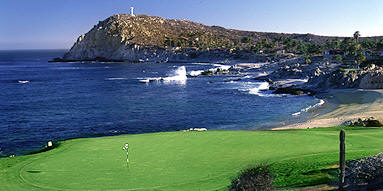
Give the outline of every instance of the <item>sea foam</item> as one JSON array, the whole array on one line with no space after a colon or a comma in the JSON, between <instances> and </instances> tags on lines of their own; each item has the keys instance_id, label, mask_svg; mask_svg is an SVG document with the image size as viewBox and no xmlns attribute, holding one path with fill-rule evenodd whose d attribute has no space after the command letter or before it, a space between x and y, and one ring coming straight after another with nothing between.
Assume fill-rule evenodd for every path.
<instances>
[{"instance_id":1,"label":"sea foam","mask_svg":"<svg viewBox=\"0 0 383 191\"><path fill-rule=\"evenodd\" d=\"M267 82L259 82L261 83L257 83L259 84L258 87L253 88L249 89L249 94L257 95L259 96L263 96L266 94L262 94L260 91L270 90L269 89L269 83Z\"/></svg>"},{"instance_id":2,"label":"sea foam","mask_svg":"<svg viewBox=\"0 0 383 191\"><path fill-rule=\"evenodd\" d=\"M174 70L169 73L167 77L157 77L151 78L139 79L139 81L143 83L156 82L162 81L165 83L176 83L185 84L187 79L187 75L186 68L185 66L181 66Z\"/></svg>"},{"instance_id":3,"label":"sea foam","mask_svg":"<svg viewBox=\"0 0 383 191\"><path fill-rule=\"evenodd\" d=\"M269 83L267 82L243 82L229 81L229 83L237 83L241 86L237 88L239 91L246 92L251 95L254 95L262 97L281 97L281 95L271 94L267 92L269 89Z\"/></svg>"},{"instance_id":4,"label":"sea foam","mask_svg":"<svg viewBox=\"0 0 383 191\"><path fill-rule=\"evenodd\" d=\"M163 78L163 81L185 81L187 80L187 76L186 67L184 66L180 66L182 67L179 67L175 70L170 73L168 77Z\"/></svg>"},{"instance_id":5,"label":"sea foam","mask_svg":"<svg viewBox=\"0 0 383 191\"><path fill-rule=\"evenodd\" d=\"M18 83L25 84L25 83L29 83L31 81L25 80L19 80Z\"/></svg>"},{"instance_id":6,"label":"sea foam","mask_svg":"<svg viewBox=\"0 0 383 191\"><path fill-rule=\"evenodd\" d=\"M313 105L307 106L309 107L304 108L300 111L293 114L291 115L296 116L297 116L301 114L303 113L301 112L307 112L312 109L320 106L324 104L325 102L324 100L320 99L319 102Z\"/></svg>"},{"instance_id":7,"label":"sea foam","mask_svg":"<svg viewBox=\"0 0 383 191\"><path fill-rule=\"evenodd\" d=\"M195 70L197 71L192 71L188 74L193 77L194 77L198 76L202 74L203 71L204 73L204 70Z\"/></svg>"},{"instance_id":8,"label":"sea foam","mask_svg":"<svg viewBox=\"0 0 383 191\"><path fill-rule=\"evenodd\" d=\"M234 66L229 65L215 64L207 64L201 63L203 64L197 63L200 65L211 65L215 67L205 70L200 70L192 71L188 74L191 75L189 76L196 77L200 75L205 71L209 71L210 72L215 73L219 70L223 71L228 70ZM197 64L196 62L195 64Z\"/></svg>"}]
</instances>

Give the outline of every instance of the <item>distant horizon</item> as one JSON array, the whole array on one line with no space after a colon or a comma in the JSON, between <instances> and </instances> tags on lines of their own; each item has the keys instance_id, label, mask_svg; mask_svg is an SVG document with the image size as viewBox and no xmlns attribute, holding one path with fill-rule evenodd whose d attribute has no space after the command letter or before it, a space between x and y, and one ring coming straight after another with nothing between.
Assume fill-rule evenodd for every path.
<instances>
[{"instance_id":1,"label":"distant horizon","mask_svg":"<svg viewBox=\"0 0 383 191\"><path fill-rule=\"evenodd\" d=\"M362 0L340 0L334 1L324 0L319 3L315 1L295 0L288 1L278 0L261 1L257 0L246 0L239 2L234 2L214 0L202 0L196 1L188 0L180 2L175 0L170 0L161 3L151 0L113 0L109 1L93 0L84 0L80 2L73 0L68 0L64 2L43 0L30 1L24 0L6 1L0 8L0 26L6 26L0 30L0 50L25 50L48 49L70 49L80 35L87 33L96 23L116 14L128 14L131 6L135 7L135 13L145 15L158 16L168 19L184 19L210 26L219 26L230 29L257 32L264 32L294 34L311 34L320 36L339 37L351 37L355 31L360 31L362 37L370 37L383 36L383 9L383 1L373 0L366 2ZM14 14L19 11L24 14Z\"/></svg>"}]
</instances>

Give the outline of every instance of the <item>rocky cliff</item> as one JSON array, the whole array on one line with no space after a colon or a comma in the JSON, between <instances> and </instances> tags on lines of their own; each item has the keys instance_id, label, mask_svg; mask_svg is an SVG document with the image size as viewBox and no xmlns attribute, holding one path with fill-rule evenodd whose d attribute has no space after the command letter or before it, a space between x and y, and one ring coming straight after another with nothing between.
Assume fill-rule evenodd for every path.
<instances>
[{"instance_id":1,"label":"rocky cliff","mask_svg":"<svg viewBox=\"0 0 383 191\"><path fill-rule=\"evenodd\" d=\"M227 29L216 26L209 26L185 20L169 20L159 17L143 15L132 16L124 14L112 16L94 26L89 32L79 37L76 42L70 50L64 57L65 60L87 60L99 58L103 58L111 60L150 61L165 61L169 60L180 61L194 58L207 59L207 60L216 59L239 58L243 57L247 59L253 55L241 50L241 44L245 44L249 46L261 40L265 40L272 41L278 38L287 37L305 42L323 43L332 37L318 36L307 34L262 33Z\"/></svg>"},{"instance_id":2,"label":"rocky cliff","mask_svg":"<svg viewBox=\"0 0 383 191\"><path fill-rule=\"evenodd\" d=\"M383 68L379 66L374 65L358 70L344 70L338 69L333 71L329 70L322 71L319 69L314 70L309 79L307 84L310 89L321 89L325 90L331 88L351 88L374 89L379 89L383 88Z\"/></svg>"}]
</instances>

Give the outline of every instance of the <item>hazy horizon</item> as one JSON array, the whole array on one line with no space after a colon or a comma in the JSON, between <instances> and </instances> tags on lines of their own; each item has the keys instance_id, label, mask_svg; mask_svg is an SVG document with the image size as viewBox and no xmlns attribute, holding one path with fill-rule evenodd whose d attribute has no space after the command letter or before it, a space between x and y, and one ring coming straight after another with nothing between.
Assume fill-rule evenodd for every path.
<instances>
[{"instance_id":1,"label":"hazy horizon","mask_svg":"<svg viewBox=\"0 0 383 191\"><path fill-rule=\"evenodd\" d=\"M215 25L232 29L261 32L293 33L304 34L308 33L323 36L352 36L353 32L360 31L362 37L373 36L383 36L383 21L379 18L383 17L383 1L373 0L367 2L360 0L339 0L335 2L328 0L319 2L300 0L285 1L281 0L259 1L244 0L240 2L221 1L215 0L183 1L169 0L165 2L158 3L154 0L129 1L123 0L99 1L84 0L80 1L69 0L64 2L43 0L30 1L24 0L6 1L0 8L0 24L7 27L0 29L0 50L54 49L69 49L80 35L89 31L94 25L112 15L128 13L131 6L135 6L135 13L162 17L168 19L185 19L211 26Z\"/></svg>"}]
</instances>

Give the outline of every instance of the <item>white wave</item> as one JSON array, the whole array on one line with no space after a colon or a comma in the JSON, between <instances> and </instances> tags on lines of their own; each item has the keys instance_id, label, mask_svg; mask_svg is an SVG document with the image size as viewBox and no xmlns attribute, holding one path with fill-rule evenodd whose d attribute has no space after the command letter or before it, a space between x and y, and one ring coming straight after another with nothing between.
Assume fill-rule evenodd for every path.
<instances>
[{"instance_id":1,"label":"white wave","mask_svg":"<svg viewBox=\"0 0 383 191\"><path fill-rule=\"evenodd\" d=\"M214 64L210 63L193 63L191 64L202 65L211 65L214 67L206 70L200 70L192 71L188 74L191 76L195 77L201 75L201 73L205 71L209 71L213 73L215 73L219 70L224 71L228 70L234 66L230 65Z\"/></svg>"},{"instance_id":2,"label":"white wave","mask_svg":"<svg viewBox=\"0 0 383 191\"><path fill-rule=\"evenodd\" d=\"M229 65L225 65L217 64L212 65L215 66L219 68L220 69L224 70L228 70L233 66Z\"/></svg>"},{"instance_id":3,"label":"white wave","mask_svg":"<svg viewBox=\"0 0 383 191\"><path fill-rule=\"evenodd\" d=\"M204 73L204 70L197 70L195 71L191 71L189 74L189 75L194 77L198 76L202 74L203 71Z\"/></svg>"},{"instance_id":4,"label":"white wave","mask_svg":"<svg viewBox=\"0 0 383 191\"><path fill-rule=\"evenodd\" d=\"M237 89L240 91L247 92L248 94L260 96L266 96L266 94L261 93L261 91L265 91L269 89L269 83L265 82L237 82L242 86ZM231 81L228 83L236 83L235 81Z\"/></svg>"},{"instance_id":5,"label":"white wave","mask_svg":"<svg viewBox=\"0 0 383 191\"><path fill-rule=\"evenodd\" d=\"M297 116L301 114L301 112L297 112L297 113L292 114L292 116Z\"/></svg>"},{"instance_id":6,"label":"white wave","mask_svg":"<svg viewBox=\"0 0 383 191\"><path fill-rule=\"evenodd\" d=\"M259 82L259 84L258 82L259 86L254 88L249 89L249 94L261 96L264 96L265 94L260 93L260 91L269 90L269 83L267 82Z\"/></svg>"},{"instance_id":7,"label":"white wave","mask_svg":"<svg viewBox=\"0 0 383 191\"><path fill-rule=\"evenodd\" d=\"M184 66L180 66L182 67L179 67L171 73L170 73L169 77L167 77L163 78L163 81L185 81L187 80L187 76L186 67Z\"/></svg>"},{"instance_id":8,"label":"white wave","mask_svg":"<svg viewBox=\"0 0 383 191\"><path fill-rule=\"evenodd\" d=\"M313 105L311 105L305 108L301 109L301 111L296 113L292 114L293 116L297 116L303 113L303 112L307 112L312 109L320 106L324 104L325 102L324 100L320 99L319 102Z\"/></svg>"},{"instance_id":9,"label":"white wave","mask_svg":"<svg viewBox=\"0 0 383 191\"><path fill-rule=\"evenodd\" d=\"M212 65L216 67L215 68L211 68L207 70L213 73L217 73L218 70L223 71L229 70L232 66L230 65L226 65L214 64Z\"/></svg>"},{"instance_id":10,"label":"white wave","mask_svg":"<svg viewBox=\"0 0 383 191\"><path fill-rule=\"evenodd\" d=\"M126 80L128 78L106 78L106 80Z\"/></svg>"},{"instance_id":11,"label":"white wave","mask_svg":"<svg viewBox=\"0 0 383 191\"><path fill-rule=\"evenodd\" d=\"M190 64L197 65L204 65L202 66L211 65L215 65L212 63L192 63Z\"/></svg>"},{"instance_id":12,"label":"white wave","mask_svg":"<svg viewBox=\"0 0 383 191\"><path fill-rule=\"evenodd\" d=\"M18 83L25 84L25 83L29 83L31 81L25 80L19 80Z\"/></svg>"},{"instance_id":13,"label":"white wave","mask_svg":"<svg viewBox=\"0 0 383 191\"><path fill-rule=\"evenodd\" d=\"M153 82L158 81L162 81L166 83L170 83L173 82L183 84L185 84L187 79L187 75L186 68L185 66L180 66L182 67L179 67L175 70L169 73L168 77L159 77L151 78L139 79L140 82L145 83Z\"/></svg>"},{"instance_id":14,"label":"white wave","mask_svg":"<svg viewBox=\"0 0 383 191\"><path fill-rule=\"evenodd\" d=\"M269 73L264 71L265 72L259 72L255 74L255 77L263 77L269 75Z\"/></svg>"},{"instance_id":15,"label":"white wave","mask_svg":"<svg viewBox=\"0 0 383 191\"><path fill-rule=\"evenodd\" d=\"M227 83L237 83L241 84L241 87L237 89L240 91L246 92L251 95L254 95L262 97L285 97L290 95L282 94L272 94L270 90L269 92L269 83L267 82L242 82L230 81Z\"/></svg>"},{"instance_id":16,"label":"white wave","mask_svg":"<svg viewBox=\"0 0 383 191\"><path fill-rule=\"evenodd\" d=\"M84 68L78 67L54 67L51 69L60 70L75 70L82 69Z\"/></svg>"},{"instance_id":17,"label":"white wave","mask_svg":"<svg viewBox=\"0 0 383 191\"><path fill-rule=\"evenodd\" d=\"M154 82L163 80L163 78L159 77L155 78L151 78L139 79L140 82L145 83Z\"/></svg>"},{"instance_id":18,"label":"white wave","mask_svg":"<svg viewBox=\"0 0 383 191\"><path fill-rule=\"evenodd\" d=\"M148 79L140 79L139 81L143 83L149 83L151 81Z\"/></svg>"}]
</instances>

